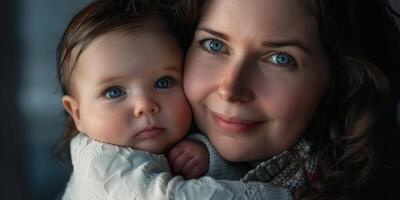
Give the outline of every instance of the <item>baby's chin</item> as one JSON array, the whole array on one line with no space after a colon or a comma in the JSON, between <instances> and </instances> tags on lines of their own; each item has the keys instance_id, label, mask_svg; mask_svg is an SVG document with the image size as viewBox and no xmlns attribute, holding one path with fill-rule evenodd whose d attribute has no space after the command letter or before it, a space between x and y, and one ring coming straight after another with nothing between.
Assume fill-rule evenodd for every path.
<instances>
[{"instance_id":1,"label":"baby's chin","mask_svg":"<svg viewBox=\"0 0 400 200\"><path fill-rule=\"evenodd\" d=\"M133 143L135 144L121 142L115 141L105 138L98 137L94 137L88 136L95 140L100 142L116 146L124 148L131 148L137 150L148 152L156 154L161 154L165 152L169 146L165 145L160 145L162 144L157 145L151 144L139 144Z\"/></svg>"},{"instance_id":2,"label":"baby's chin","mask_svg":"<svg viewBox=\"0 0 400 200\"><path fill-rule=\"evenodd\" d=\"M159 148L155 148L143 149L133 148L135 149L151 153L156 154L164 154L166 151L166 149L162 148L163 149Z\"/></svg>"},{"instance_id":3,"label":"baby's chin","mask_svg":"<svg viewBox=\"0 0 400 200\"><path fill-rule=\"evenodd\" d=\"M143 151L152 153L157 154L163 154L167 152L173 144L162 144L154 145L156 144L152 144L150 145L141 145L131 146L132 149Z\"/></svg>"}]
</instances>

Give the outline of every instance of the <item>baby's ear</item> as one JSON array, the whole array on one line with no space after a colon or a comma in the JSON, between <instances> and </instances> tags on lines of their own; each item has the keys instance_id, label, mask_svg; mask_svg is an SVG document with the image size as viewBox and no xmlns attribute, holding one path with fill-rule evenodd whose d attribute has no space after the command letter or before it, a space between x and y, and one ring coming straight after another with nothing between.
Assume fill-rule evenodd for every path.
<instances>
[{"instance_id":1,"label":"baby's ear","mask_svg":"<svg viewBox=\"0 0 400 200\"><path fill-rule=\"evenodd\" d=\"M62 103L64 107L64 108L70 115L73 119L76 127L81 133L83 131L81 127L80 119L80 115L79 102L73 97L69 95L64 95L62 98Z\"/></svg>"}]
</instances>

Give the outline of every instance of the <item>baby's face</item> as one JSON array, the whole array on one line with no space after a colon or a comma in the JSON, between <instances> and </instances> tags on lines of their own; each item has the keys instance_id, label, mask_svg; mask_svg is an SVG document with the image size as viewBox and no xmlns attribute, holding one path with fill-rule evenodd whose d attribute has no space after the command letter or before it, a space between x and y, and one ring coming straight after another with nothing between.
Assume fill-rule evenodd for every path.
<instances>
[{"instance_id":1,"label":"baby's face","mask_svg":"<svg viewBox=\"0 0 400 200\"><path fill-rule=\"evenodd\" d=\"M128 33L110 33L95 39L81 55L78 60L76 71L73 72L72 87L77 106L77 114L73 114L78 129L93 138L104 142L156 153L161 153L183 137L190 126L191 120L191 112L182 88L182 62L183 58L181 50L173 36L162 28L152 23ZM64 104L68 98L64 98Z\"/></svg>"}]
</instances>

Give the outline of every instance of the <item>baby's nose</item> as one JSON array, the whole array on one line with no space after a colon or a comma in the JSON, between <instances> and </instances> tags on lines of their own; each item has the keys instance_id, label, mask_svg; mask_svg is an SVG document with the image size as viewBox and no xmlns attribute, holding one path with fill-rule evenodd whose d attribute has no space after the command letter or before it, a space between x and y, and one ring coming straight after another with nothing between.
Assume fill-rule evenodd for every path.
<instances>
[{"instance_id":1,"label":"baby's nose","mask_svg":"<svg viewBox=\"0 0 400 200\"><path fill-rule=\"evenodd\" d=\"M160 111L160 107L159 106L156 102L149 98L143 97L142 97L136 101L134 109L134 115L135 117L139 117L143 115L151 114L155 114L159 112Z\"/></svg>"}]
</instances>

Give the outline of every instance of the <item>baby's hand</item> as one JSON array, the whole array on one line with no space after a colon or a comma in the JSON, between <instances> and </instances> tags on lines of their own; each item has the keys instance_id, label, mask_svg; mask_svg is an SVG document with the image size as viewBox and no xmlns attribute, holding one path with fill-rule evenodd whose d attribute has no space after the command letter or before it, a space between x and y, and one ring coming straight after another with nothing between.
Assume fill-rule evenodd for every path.
<instances>
[{"instance_id":1,"label":"baby's hand","mask_svg":"<svg viewBox=\"0 0 400 200\"><path fill-rule=\"evenodd\" d=\"M209 156L208 151L204 145L198 142L187 139L185 139L176 144L170 151L168 155L168 158L170 166L174 175L181 175L188 179L201 177L208 171L209 163Z\"/></svg>"}]
</instances>

